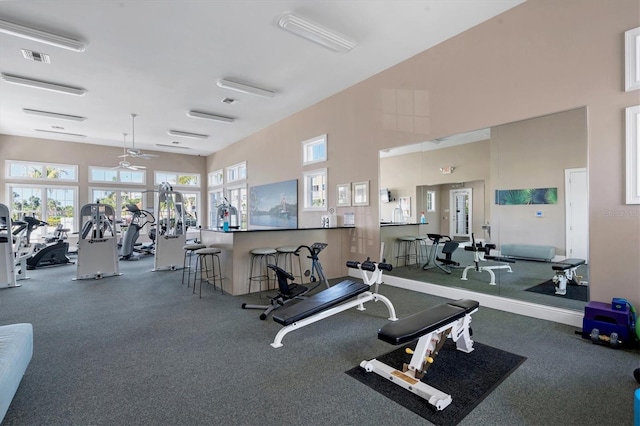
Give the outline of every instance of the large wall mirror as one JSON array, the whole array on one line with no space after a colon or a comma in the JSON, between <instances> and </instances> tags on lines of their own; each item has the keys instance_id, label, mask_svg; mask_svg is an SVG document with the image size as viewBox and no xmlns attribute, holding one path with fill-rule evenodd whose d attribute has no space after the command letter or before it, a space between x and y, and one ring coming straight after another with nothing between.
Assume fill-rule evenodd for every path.
<instances>
[{"instance_id":1,"label":"large wall mirror","mask_svg":"<svg viewBox=\"0 0 640 426\"><path fill-rule=\"evenodd\" d=\"M588 298L589 267L588 261L587 124L587 111L584 107L403 147L390 148L380 152L379 184L389 201L380 201L381 240L385 242L385 257L396 266L390 274L416 281L444 285L561 308L583 310ZM401 200L410 200L410 211L403 210L402 220L397 220ZM434 267L435 258L450 259L448 267ZM559 262L577 266L555 271L552 266ZM400 240L406 236L417 237L415 243ZM472 248L472 239L483 246L482 250Z\"/></svg>"}]
</instances>

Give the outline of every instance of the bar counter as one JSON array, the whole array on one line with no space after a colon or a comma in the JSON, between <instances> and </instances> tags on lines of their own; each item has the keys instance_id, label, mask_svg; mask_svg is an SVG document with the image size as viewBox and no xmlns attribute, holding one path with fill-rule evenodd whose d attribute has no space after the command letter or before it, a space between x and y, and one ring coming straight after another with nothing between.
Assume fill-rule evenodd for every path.
<instances>
[{"instance_id":1,"label":"bar counter","mask_svg":"<svg viewBox=\"0 0 640 426\"><path fill-rule=\"evenodd\" d=\"M344 247L348 247L349 232L354 227L335 227L331 228L268 229L260 230L232 230L225 232L216 228L201 228L200 233L200 241L208 246L215 246L221 250L220 259L224 277L222 286L225 292L232 295L238 295L247 294L249 290L249 281L250 251L257 248L275 248L285 246L311 245L316 242L328 243L327 247L318 255L325 274L328 279L347 275L344 259L348 258L348 253L343 253ZM302 265L303 271L311 268L311 260L307 258L309 252L305 249L301 254ZM259 290L254 282L252 292ZM277 283L273 282L270 287L277 287Z\"/></svg>"}]
</instances>

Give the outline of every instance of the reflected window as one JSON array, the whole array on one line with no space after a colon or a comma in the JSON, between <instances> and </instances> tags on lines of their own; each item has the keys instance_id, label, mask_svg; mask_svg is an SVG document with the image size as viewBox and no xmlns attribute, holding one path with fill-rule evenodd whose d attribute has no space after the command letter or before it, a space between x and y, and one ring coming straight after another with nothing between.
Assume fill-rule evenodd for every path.
<instances>
[{"instance_id":1,"label":"reflected window","mask_svg":"<svg viewBox=\"0 0 640 426\"><path fill-rule=\"evenodd\" d=\"M435 212L436 210L436 195L435 191L427 191L426 203L427 207L427 212Z\"/></svg>"}]
</instances>

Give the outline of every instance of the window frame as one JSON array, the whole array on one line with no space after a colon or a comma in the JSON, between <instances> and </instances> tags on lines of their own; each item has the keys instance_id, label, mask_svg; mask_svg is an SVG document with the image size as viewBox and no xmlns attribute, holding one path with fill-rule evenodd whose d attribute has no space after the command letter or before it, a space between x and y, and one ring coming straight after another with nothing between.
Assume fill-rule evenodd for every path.
<instances>
[{"instance_id":1,"label":"window frame","mask_svg":"<svg viewBox=\"0 0 640 426\"><path fill-rule=\"evenodd\" d=\"M154 184L156 187L162 183L167 181L165 180L158 180L158 174L170 175L174 175L176 183L168 182L170 184L174 187L183 188L189 188L191 189L196 188L200 188L201 186L202 177L200 173L196 173L180 172L170 171L154 170ZM196 184L182 184L178 183L181 177L196 177Z\"/></svg>"},{"instance_id":2,"label":"window frame","mask_svg":"<svg viewBox=\"0 0 640 426\"><path fill-rule=\"evenodd\" d=\"M428 190L427 189L426 198L426 212L435 212L437 207L436 206L436 191Z\"/></svg>"},{"instance_id":3,"label":"window frame","mask_svg":"<svg viewBox=\"0 0 640 426\"><path fill-rule=\"evenodd\" d=\"M219 187L223 185L224 185L224 171L223 169L219 169L208 173L207 178L208 187Z\"/></svg>"},{"instance_id":4,"label":"window frame","mask_svg":"<svg viewBox=\"0 0 640 426\"><path fill-rule=\"evenodd\" d=\"M322 168L309 171L303 173L303 211L327 211L328 207L328 188L329 184L328 179L328 172L327 168ZM324 188L320 191L324 193L324 203L320 206L314 206L313 201L314 197L309 188L311 184L310 180L323 175L324 179Z\"/></svg>"},{"instance_id":5,"label":"window frame","mask_svg":"<svg viewBox=\"0 0 640 426\"><path fill-rule=\"evenodd\" d=\"M55 185L29 184L25 182L16 182L14 183L5 183L6 204L9 208L10 215L12 218L14 213L13 202L13 188L22 188L37 189L41 191L41 202L39 216L40 220L47 222L48 217L47 200L48 202L47 190L52 189L56 189L69 190L73 191L73 214L71 230L70 232L74 232L78 229L79 223L79 186L63 185ZM39 238L39 237L53 231L56 227L49 225L51 226L47 226L46 232L43 234L39 227L33 238ZM35 239L31 241L36 241Z\"/></svg>"},{"instance_id":6,"label":"window frame","mask_svg":"<svg viewBox=\"0 0 640 426\"><path fill-rule=\"evenodd\" d=\"M248 171L247 168L247 163L248 162L244 161L239 163L226 167L226 173L225 173L227 184L233 184L247 180ZM244 176L235 178L229 175L233 172L237 173L239 177L240 175L239 170L244 170Z\"/></svg>"},{"instance_id":7,"label":"window frame","mask_svg":"<svg viewBox=\"0 0 640 426\"><path fill-rule=\"evenodd\" d=\"M46 181L50 183L52 182L59 182L63 184L67 183L78 182L79 166L73 164L49 163L32 161L10 160L5 160L5 179L12 181L25 181L38 182ZM12 165L35 166L39 166L43 177L17 176L11 175L11 171ZM70 168L74 170L75 176L76 177L68 179L58 178L52 178L46 177L46 167L59 167Z\"/></svg>"},{"instance_id":8,"label":"window frame","mask_svg":"<svg viewBox=\"0 0 640 426\"><path fill-rule=\"evenodd\" d=\"M146 185L146 170L133 170L113 169L108 167L98 166L88 166L88 184L105 184L110 185L114 184L121 185L138 185L142 186ZM92 171L99 171L114 170L116 173L116 181L100 180L94 180L92 177ZM121 180L121 172L126 172L131 173L136 172L141 173L142 177L142 182L129 182Z\"/></svg>"},{"instance_id":9,"label":"window frame","mask_svg":"<svg viewBox=\"0 0 640 426\"><path fill-rule=\"evenodd\" d=\"M301 142L301 150L302 164L303 166L322 162L326 162L328 158L328 139L327 134L323 134L306 140ZM308 158L308 152L314 150L311 148L321 145L324 147L321 157L317 158Z\"/></svg>"}]
</instances>

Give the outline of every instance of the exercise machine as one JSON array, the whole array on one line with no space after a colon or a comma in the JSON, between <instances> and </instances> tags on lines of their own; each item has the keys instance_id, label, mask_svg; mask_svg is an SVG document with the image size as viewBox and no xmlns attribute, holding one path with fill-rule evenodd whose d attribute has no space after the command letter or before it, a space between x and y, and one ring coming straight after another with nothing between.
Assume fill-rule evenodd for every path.
<instances>
[{"instance_id":1,"label":"exercise machine","mask_svg":"<svg viewBox=\"0 0 640 426\"><path fill-rule=\"evenodd\" d=\"M276 265L270 264L266 266L275 272L278 283L279 291L277 295L270 298L269 305L256 305L244 303L241 305L242 309L260 309L264 310L259 317L261 320L265 320L273 311L293 301L297 298L300 298L309 292L309 288L301 284L287 282L295 279L293 275Z\"/></svg>"},{"instance_id":2,"label":"exercise machine","mask_svg":"<svg viewBox=\"0 0 640 426\"><path fill-rule=\"evenodd\" d=\"M159 185L158 210L158 219L154 264L154 271L182 269L184 259L184 252L183 247L186 243L186 228L184 218L183 196L180 192L174 191L170 184L164 182Z\"/></svg>"},{"instance_id":3,"label":"exercise machine","mask_svg":"<svg viewBox=\"0 0 640 426\"><path fill-rule=\"evenodd\" d=\"M80 211L80 227L81 231L79 235L78 246L77 275L75 279L101 279L105 277L122 275L119 271L117 243L117 234L114 208L109 205L97 203L83 205Z\"/></svg>"},{"instance_id":4,"label":"exercise machine","mask_svg":"<svg viewBox=\"0 0 640 426\"><path fill-rule=\"evenodd\" d=\"M328 289L330 286L322 268L318 255L329 244L316 242L310 246L302 245L298 246L293 254L299 256L301 250L306 249L310 255L306 257L312 260L311 269L305 270L304 275L309 278L310 283L316 283L310 288L298 283L288 283L288 279L292 281L295 279L292 274L275 265L270 264L266 265L275 272L278 283L279 290L278 294L270 298L269 305L257 305L242 303L242 309L261 309L265 311L260 315L260 320L265 320L271 312L297 299L301 299L308 293L314 290L319 285L324 282Z\"/></svg>"},{"instance_id":5,"label":"exercise machine","mask_svg":"<svg viewBox=\"0 0 640 426\"><path fill-rule=\"evenodd\" d=\"M137 205L133 204L127 204L126 208L132 215L131 221L128 226L122 239L119 255L121 260L138 260L140 256L135 253L154 255L156 230L151 227L148 234L152 243L144 244L136 243L141 230L145 225L155 226L155 219L151 212L139 209Z\"/></svg>"},{"instance_id":6,"label":"exercise machine","mask_svg":"<svg viewBox=\"0 0 640 426\"><path fill-rule=\"evenodd\" d=\"M444 344L447 338L451 338L456 344L457 350L467 353L474 351L470 327L471 315L478 310L479 302L466 299L462 299L435 306L392 323L385 324L378 332L378 338L393 345L404 345L418 339L415 349L406 348L405 353L412 355L409 363L404 363L401 371L375 359L361 361L360 366L368 372L373 372L426 400L438 410L442 410L452 403L452 396L421 381L428 369L435 361L436 356Z\"/></svg>"},{"instance_id":7,"label":"exercise machine","mask_svg":"<svg viewBox=\"0 0 640 426\"><path fill-rule=\"evenodd\" d=\"M64 239L67 231L59 225L53 235L49 237L44 236L45 243L34 244L32 254L26 261L28 270L33 270L39 267L63 265L72 263L68 256L69 244ZM32 231L40 227L44 227L49 224L34 217L24 216L23 221L27 223L26 243L27 247L31 245L30 239Z\"/></svg>"},{"instance_id":8,"label":"exercise machine","mask_svg":"<svg viewBox=\"0 0 640 426\"><path fill-rule=\"evenodd\" d=\"M555 292L556 295L566 295L567 284L587 286L588 283L580 279L578 281L577 270L578 267L586 263L585 259L570 258L560 262L556 262L551 266L555 274L552 280L556 285Z\"/></svg>"},{"instance_id":9,"label":"exercise machine","mask_svg":"<svg viewBox=\"0 0 640 426\"><path fill-rule=\"evenodd\" d=\"M495 244L488 244L476 243L475 240L474 234L472 234L472 245L464 247L465 251L472 251L474 254L474 265L466 266L462 275L461 280L467 280L467 274L469 270L474 270L477 272L488 272L490 276L490 285L496 285L495 275L494 270L504 269L511 274L512 271L511 266L505 263L515 263L515 259L490 255L490 251L496 248ZM495 265L486 265L480 266L480 262L486 262L488 261L504 262L503 264Z\"/></svg>"},{"instance_id":10,"label":"exercise machine","mask_svg":"<svg viewBox=\"0 0 640 426\"><path fill-rule=\"evenodd\" d=\"M277 334L270 346L277 348L282 347L282 340L288 333L354 307L361 312L365 310L364 303L371 301L384 303L389 311L389 320L393 321L397 319L394 308L390 300L382 295L378 294L378 288L382 281L383 270L392 271L392 265L384 263L377 263L368 259L364 262L352 261L345 262L347 267L361 270L362 282L358 282L351 280L345 280L296 303L287 305L273 314L273 320L284 326Z\"/></svg>"},{"instance_id":11,"label":"exercise machine","mask_svg":"<svg viewBox=\"0 0 640 426\"><path fill-rule=\"evenodd\" d=\"M459 263L452 259L452 254L457 250L459 243L454 241L448 236L437 234L427 234L427 237L433 242L426 262L422 267L423 270L427 270L437 268L448 274L451 274L451 268L459 266ZM446 257L442 258L438 257L438 248L441 243L443 243L442 254Z\"/></svg>"},{"instance_id":12,"label":"exercise machine","mask_svg":"<svg viewBox=\"0 0 640 426\"><path fill-rule=\"evenodd\" d=\"M18 287L21 285L16 283L15 258L13 250L13 239L11 219L8 207L4 204L0 204L0 288L5 288Z\"/></svg>"}]
</instances>

